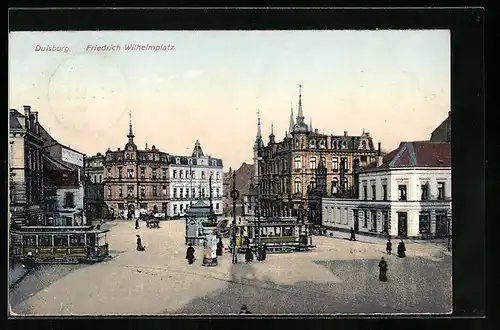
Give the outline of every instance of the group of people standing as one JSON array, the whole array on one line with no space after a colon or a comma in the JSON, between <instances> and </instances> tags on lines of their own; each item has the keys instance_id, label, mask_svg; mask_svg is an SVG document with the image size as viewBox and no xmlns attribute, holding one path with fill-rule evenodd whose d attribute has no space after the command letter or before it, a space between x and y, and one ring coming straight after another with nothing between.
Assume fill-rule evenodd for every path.
<instances>
[{"instance_id":1,"label":"group of people standing","mask_svg":"<svg viewBox=\"0 0 500 330\"><path fill-rule=\"evenodd\" d=\"M188 260L188 264L193 264L195 259L195 250L191 243L189 243L186 252L186 260ZM216 251L216 255L218 256L222 256L224 247L221 236L220 238L219 236L219 240L217 244Z\"/></svg>"},{"instance_id":2,"label":"group of people standing","mask_svg":"<svg viewBox=\"0 0 500 330\"><path fill-rule=\"evenodd\" d=\"M384 258L385 257L382 257L379 263L379 280L384 282L388 281L387 277L387 273L388 265ZM404 243L402 239L398 245L397 252L397 256L401 258L407 257L405 256L406 248ZM392 243L390 239L389 238L386 244L386 253L390 255L391 253L392 255Z\"/></svg>"}]
</instances>

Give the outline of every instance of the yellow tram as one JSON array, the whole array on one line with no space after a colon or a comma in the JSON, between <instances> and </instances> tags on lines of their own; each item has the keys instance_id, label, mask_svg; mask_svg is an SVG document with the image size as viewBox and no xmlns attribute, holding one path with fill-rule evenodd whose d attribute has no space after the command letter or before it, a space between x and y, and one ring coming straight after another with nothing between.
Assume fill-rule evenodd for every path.
<instances>
[{"instance_id":1,"label":"yellow tram","mask_svg":"<svg viewBox=\"0 0 500 330\"><path fill-rule=\"evenodd\" d=\"M259 244L266 244L268 253L272 253L300 251L305 251L315 247L312 243L312 238L308 231L309 223L298 222L292 218L279 218L277 219L264 219L259 225L257 221L249 221L247 224L237 225L237 230L236 245L239 252L244 252L246 248L245 245L245 238L247 238L250 246L255 247ZM259 234L260 227L260 236Z\"/></svg>"},{"instance_id":2,"label":"yellow tram","mask_svg":"<svg viewBox=\"0 0 500 330\"><path fill-rule=\"evenodd\" d=\"M25 226L11 231L11 235L12 257L18 259L24 259L30 252L37 263L76 263L84 261L99 262L103 260L109 256L109 247L106 241L106 233L110 230L97 228L93 226L77 226L65 227L61 226L53 227L31 226Z\"/></svg>"}]
</instances>

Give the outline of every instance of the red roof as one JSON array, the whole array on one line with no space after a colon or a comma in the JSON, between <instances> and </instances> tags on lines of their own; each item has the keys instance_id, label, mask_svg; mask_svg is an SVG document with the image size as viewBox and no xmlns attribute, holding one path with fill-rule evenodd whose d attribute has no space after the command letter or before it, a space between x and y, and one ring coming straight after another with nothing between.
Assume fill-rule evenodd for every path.
<instances>
[{"instance_id":1,"label":"red roof","mask_svg":"<svg viewBox=\"0 0 500 330\"><path fill-rule=\"evenodd\" d=\"M381 166L374 166L374 165L363 168L362 171L367 170L371 170L381 168L417 167L451 167L451 144L447 142L416 141L414 142L401 142L398 148L392 151L383 157L383 162Z\"/></svg>"}]
</instances>

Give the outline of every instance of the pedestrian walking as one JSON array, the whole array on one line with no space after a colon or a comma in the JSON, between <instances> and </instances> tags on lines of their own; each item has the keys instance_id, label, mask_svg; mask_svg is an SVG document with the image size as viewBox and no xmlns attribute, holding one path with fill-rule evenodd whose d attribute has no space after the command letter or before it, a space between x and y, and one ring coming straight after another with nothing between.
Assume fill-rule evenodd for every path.
<instances>
[{"instance_id":1,"label":"pedestrian walking","mask_svg":"<svg viewBox=\"0 0 500 330\"><path fill-rule=\"evenodd\" d=\"M223 250L224 246L222 240L222 238L219 238L219 240L217 244L216 253L217 256L222 256L223 254Z\"/></svg>"},{"instance_id":2,"label":"pedestrian walking","mask_svg":"<svg viewBox=\"0 0 500 330\"><path fill-rule=\"evenodd\" d=\"M192 246L192 242L191 244L190 242L186 252L186 259L187 259L189 264L193 264L195 257L195 250Z\"/></svg>"},{"instance_id":3,"label":"pedestrian walking","mask_svg":"<svg viewBox=\"0 0 500 330\"><path fill-rule=\"evenodd\" d=\"M135 222L135 228L136 230L139 229L139 219L136 219Z\"/></svg>"},{"instance_id":4,"label":"pedestrian walking","mask_svg":"<svg viewBox=\"0 0 500 330\"><path fill-rule=\"evenodd\" d=\"M245 236L244 239L244 246L248 247L250 243L250 242L249 238Z\"/></svg>"},{"instance_id":5,"label":"pedestrian walking","mask_svg":"<svg viewBox=\"0 0 500 330\"><path fill-rule=\"evenodd\" d=\"M356 241L355 234L355 232L353 228L351 226L350 231L350 241Z\"/></svg>"},{"instance_id":6,"label":"pedestrian walking","mask_svg":"<svg viewBox=\"0 0 500 330\"><path fill-rule=\"evenodd\" d=\"M382 256L380 263L379 261L379 280L385 282L387 281L387 263Z\"/></svg>"},{"instance_id":7,"label":"pedestrian walking","mask_svg":"<svg viewBox=\"0 0 500 330\"><path fill-rule=\"evenodd\" d=\"M145 246L142 245L142 241L140 235L136 235L137 239L136 243L137 245L137 251L145 251Z\"/></svg>"},{"instance_id":8,"label":"pedestrian walking","mask_svg":"<svg viewBox=\"0 0 500 330\"><path fill-rule=\"evenodd\" d=\"M391 238L389 238L386 244L386 252L387 254L391 254L392 250L392 243L390 239Z\"/></svg>"},{"instance_id":9,"label":"pedestrian walking","mask_svg":"<svg viewBox=\"0 0 500 330\"><path fill-rule=\"evenodd\" d=\"M250 247L248 245L245 252L245 261L248 263L252 262L254 257L253 254L253 253Z\"/></svg>"},{"instance_id":10,"label":"pedestrian walking","mask_svg":"<svg viewBox=\"0 0 500 330\"><path fill-rule=\"evenodd\" d=\"M265 261L267 252L267 245L264 243L262 246L262 261Z\"/></svg>"},{"instance_id":11,"label":"pedestrian walking","mask_svg":"<svg viewBox=\"0 0 500 330\"><path fill-rule=\"evenodd\" d=\"M240 314L253 314L247 309L249 308L245 305L242 305L240 310Z\"/></svg>"},{"instance_id":12,"label":"pedestrian walking","mask_svg":"<svg viewBox=\"0 0 500 330\"><path fill-rule=\"evenodd\" d=\"M402 258L406 257L406 253L405 255L406 250L405 245L403 241L402 239L398 245L397 251L398 257Z\"/></svg>"}]
</instances>

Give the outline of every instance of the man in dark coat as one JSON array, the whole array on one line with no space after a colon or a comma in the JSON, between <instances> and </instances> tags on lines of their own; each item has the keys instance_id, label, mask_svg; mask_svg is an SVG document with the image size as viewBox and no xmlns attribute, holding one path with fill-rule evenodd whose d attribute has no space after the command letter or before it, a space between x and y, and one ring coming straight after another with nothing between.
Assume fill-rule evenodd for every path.
<instances>
[{"instance_id":1,"label":"man in dark coat","mask_svg":"<svg viewBox=\"0 0 500 330\"><path fill-rule=\"evenodd\" d=\"M380 263L379 261L379 280L384 282L387 281L387 263L382 256Z\"/></svg>"},{"instance_id":2,"label":"man in dark coat","mask_svg":"<svg viewBox=\"0 0 500 330\"><path fill-rule=\"evenodd\" d=\"M222 238L219 238L219 240L217 244L216 255L218 256L222 256L223 254L223 250L224 246L222 240Z\"/></svg>"},{"instance_id":3,"label":"man in dark coat","mask_svg":"<svg viewBox=\"0 0 500 330\"><path fill-rule=\"evenodd\" d=\"M350 241L356 241L355 234L355 232L353 228L351 226L350 231Z\"/></svg>"},{"instance_id":4,"label":"man in dark coat","mask_svg":"<svg viewBox=\"0 0 500 330\"><path fill-rule=\"evenodd\" d=\"M248 264L249 263L253 261L253 253L250 247L248 246L246 247L245 256L245 260Z\"/></svg>"},{"instance_id":5,"label":"man in dark coat","mask_svg":"<svg viewBox=\"0 0 500 330\"><path fill-rule=\"evenodd\" d=\"M249 246L250 242L249 238L248 237L244 237L244 246L247 247Z\"/></svg>"},{"instance_id":6,"label":"man in dark coat","mask_svg":"<svg viewBox=\"0 0 500 330\"><path fill-rule=\"evenodd\" d=\"M135 229L139 229L139 219L136 219L135 222Z\"/></svg>"},{"instance_id":7,"label":"man in dark coat","mask_svg":"<svg viewBox=\"0 0 500 330\"><path fill-rule=\"evenodd\" d=\"M142 245L142 241L140 237L140 235L136 235L137 239L136 243L137 245L137 251L145 251L145 247Z\"/></svg>"},{"instance_id":8,"label":"man in dark coat","mask_svg":"<svg viewBox=\"0 0 500 330\"><path fill-rule=\"evenodd\" d=\"M391 254L392 250L392 242L390 240L390 238L389 238L386 244L386 252L387 254Z\"/></svg>"},{"instance_id":9,"label":"man in dark coat","mask_svg":"<svg viewBox=\"0 0 500 330\"><path fill-rule=\"evenodd\" d=\"M187 259L189 264L193 264L195 258L194 253L195 255L195 250L192 246L192 243L189 243L189 247L187 248L186 255L186 259Z\"/></svg>"},{"instance_id":10,"label":"man in dark coat","mask_svg":"<svg viewBox=\"0 0 500 330\"><path fill-rule=\"evenodd\" d=\"M262 247L262 252L261 259L263 262L266 258L267 249L267 245L265 244L263 244Z\"/></svg>"},{"instance_id":11,"label":"man in dark coat","mask_svg":"<svg viewBox=\"0 0 500 330\"><path fill-rule=\"evenodd\" d=\"M406 257L405 251L406 251L405 245L402 239L398 245L397 251L398 255L398 257L402 258L405 257Z\"/></svg>"}]
</instances>

